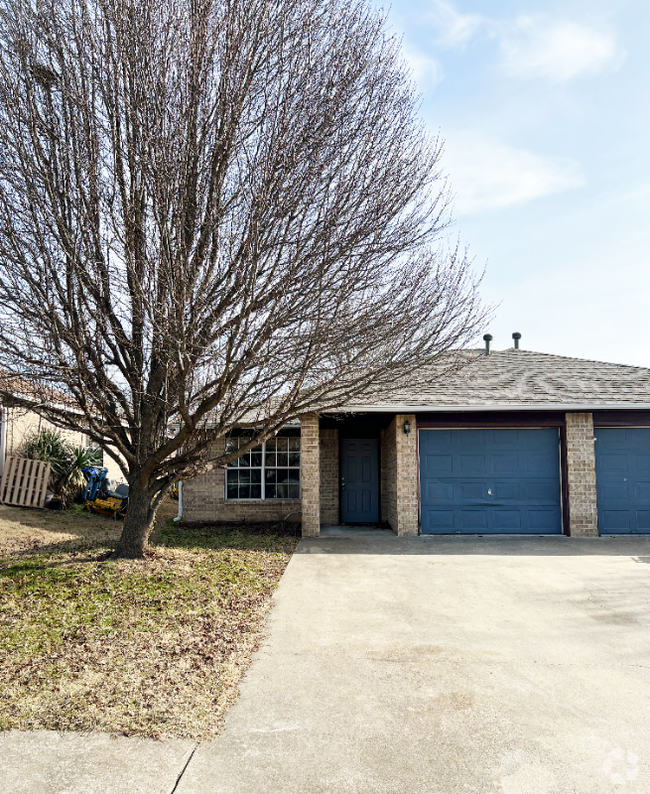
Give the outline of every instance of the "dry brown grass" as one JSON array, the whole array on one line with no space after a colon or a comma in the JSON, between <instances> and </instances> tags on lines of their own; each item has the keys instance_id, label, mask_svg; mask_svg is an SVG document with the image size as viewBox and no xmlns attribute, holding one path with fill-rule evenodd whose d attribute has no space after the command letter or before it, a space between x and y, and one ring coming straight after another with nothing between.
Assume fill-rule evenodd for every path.
<instances>
[{"instance_id":1,"label":"dry brown grass","mask_svg":"<svg viewBox=\"0 0 650 794\"><path fill-rule=\"evenodd\" d=\"M121 522L109 520L104 517L84 511L79 506L67 511L20 509L0 505L0 558L13 554L52 548L62 545L86 545L105 544L110 545L117 542L122 528ZM166 497L159 510L157 517L157 526L164 526L167 520L176 516L178 503Z\"/></svg>"},{"instance_id":2,"label":"dry brown grass","mask_svg":"<svg viewBox=\"0 0 650 794\"><path fill-rule=\"evenodd\" d=\"M0 723L0 729L100 730L129 735L204 738L216 735L224 710L236 699L238 682L260 640L271 596L295 548L296 538L265 532L249 532L235 526L189 530L159 523L150 555L141 561L111 559L110 552L121 526L102 517L4 508L0 520L0 534L10 550L0 566ZM165 512L172 515L175 506L171 502Z\"/></svg>"}]
</instances>

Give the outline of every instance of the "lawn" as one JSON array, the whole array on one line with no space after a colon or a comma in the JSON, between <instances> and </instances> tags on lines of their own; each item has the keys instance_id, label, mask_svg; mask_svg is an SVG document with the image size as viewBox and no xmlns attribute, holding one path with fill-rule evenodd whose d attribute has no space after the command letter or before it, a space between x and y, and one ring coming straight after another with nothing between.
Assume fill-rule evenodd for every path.
<instances>
[{"instance_id":1,"label":"lawn","mask_svg":"<svg viewBox=\"0 0 650 794\"><path fill-rule=\"evenodd\" d=\"M199 529L180 528L162 517L145 560L117 560L110 557L121 526L105 518L74 511L55 513L4 508L0 509L0 705L0 729L98 730L127 735L205 739L217 734L224 711L236 699L238 683L263 635L264 619L274 591L298 540L277 527L259 526L249 531L233 525Z\"/></svg>"}]
</instances>

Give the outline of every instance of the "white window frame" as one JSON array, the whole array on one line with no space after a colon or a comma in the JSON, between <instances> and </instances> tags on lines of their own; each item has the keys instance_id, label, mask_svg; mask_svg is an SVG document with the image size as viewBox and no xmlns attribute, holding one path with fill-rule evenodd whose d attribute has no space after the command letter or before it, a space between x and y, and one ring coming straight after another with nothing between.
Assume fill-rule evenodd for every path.
<instances>
[{"instance_id":1,"label":"white window frame","mask_svg":"<svg viewBox=\"0 0 650 794\"><path fill-rule=\"evenodd\" d=\"M226 465L224 469L224 500L230 502L280 502L299 501L302 497L302 434L286 436L279 433L272 439L281 438L300 438L300 449L298 453L300 456L300 466L296 467L283 466L281 467L270 467L268 468L293 469L299 471L298 493L298 497L266 497L266 480L265 476L266 468L266 442L261 443L262 451L262 463L261 467L245 467L245 469L260 469L261 473L261 497L228 497L228 476L227 471L232 470L236 471L239 469L232 468Z\"/></svg>"}]
</instances>

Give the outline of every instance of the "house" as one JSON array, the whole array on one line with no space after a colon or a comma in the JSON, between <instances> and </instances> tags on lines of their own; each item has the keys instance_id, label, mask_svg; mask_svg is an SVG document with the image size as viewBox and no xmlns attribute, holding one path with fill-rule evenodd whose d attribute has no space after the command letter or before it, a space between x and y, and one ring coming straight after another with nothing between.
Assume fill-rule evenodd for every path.
<instances>
[{"instance_id":1,"label":"house","mask_svg":"<svg viewBox=\"0 0 650 794\"><path fill-rule=\"evenodd\" d=\"M188 521L261 521L301 514L303 535L317 536L322 525L382 523L399 535L434 534L509 534L595 536L599 534L650 534L650 369L563 357L519 349L517 333L514 348L497 351L481 351L464 351L466 365L441 378L423 371L417 379L396 386L392 394L348 406L336 413L309 414L236 462L184 483L184 518ZM223 442L236 449L242 436L233 434Z\"/></svg>"},{"instance_id":2,"label":"house","mask_svg":"<svg viewBox=\"0 0 650 794\"><path fill-rule=\"evenodd\" d=\"M75 447L86 448L89 443L88 437L83 433L58 427L33 411L12 403L12 400L3 405L0 401L0 479L3 473L5 460L8 456L19 454L24 443L42 430L48 430L56 432L67 442ZM32 384L17 377L4 375L4 383L10 381L13 394L32 399L35 393ZM102 456L109 471L109 477L121 480L123 476L119 467L107 454ZM60 392L42 387L37 396L46 399L62 401L66 399Z\"/></svg>"},{"instance_id":3,"label":"house","mask_svg":"<svg viewBox=\"0 0 650 794\"><path fill-rule=\"evenodd\" d=\"M18 454L24 442L44 429L55 431L71 444L78 447L86 447L88 438L82 433L57 428L45 419L34 412L20 408L0 405L0 478L3 473L5 458L12 455Z\"/></svg>"}]
</instances>

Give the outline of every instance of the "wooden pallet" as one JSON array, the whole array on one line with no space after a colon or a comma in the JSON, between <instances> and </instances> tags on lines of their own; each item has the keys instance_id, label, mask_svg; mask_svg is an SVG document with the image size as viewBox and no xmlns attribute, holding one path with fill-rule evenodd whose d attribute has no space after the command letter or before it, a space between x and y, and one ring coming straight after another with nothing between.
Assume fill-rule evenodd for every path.
<instances>
[{"instance_id":1,"label":"wooden pallet","mask_svg":"<svg viewBox=\"0 0 650 794\"><path fill-rule=\"evenodd\" d=\"M6 458L0 489L0 502L6 505L13 506L44 508L46 493L49 481L51 464L44 462L12 456Z\"/></svg>"}]
</instances>

